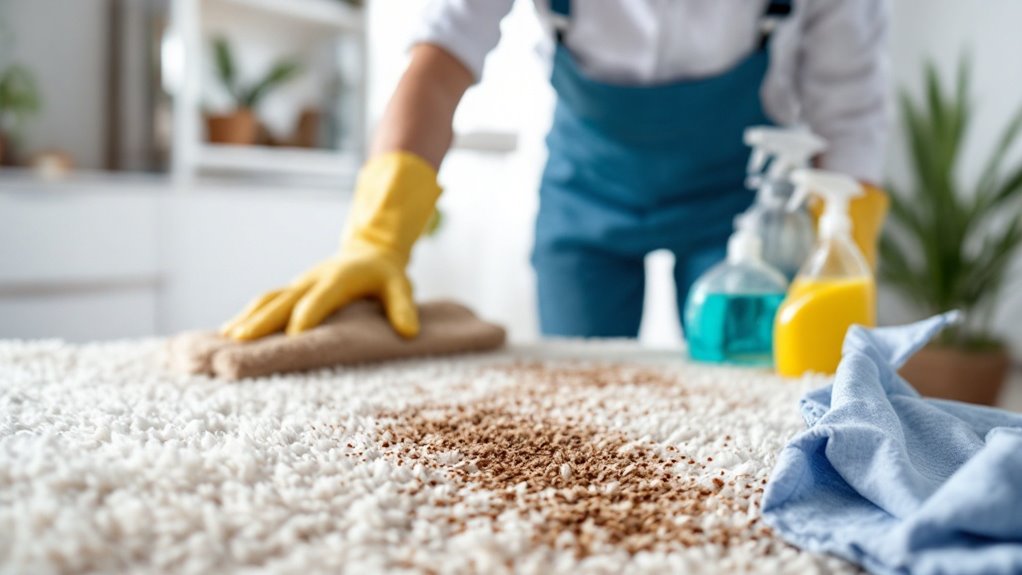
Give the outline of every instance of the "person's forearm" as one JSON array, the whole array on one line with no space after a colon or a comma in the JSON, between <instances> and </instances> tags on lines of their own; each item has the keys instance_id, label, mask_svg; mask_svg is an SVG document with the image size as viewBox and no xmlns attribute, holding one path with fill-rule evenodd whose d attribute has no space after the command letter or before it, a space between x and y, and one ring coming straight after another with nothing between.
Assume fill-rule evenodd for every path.
<instances>
[{"instance_id":1,"label":"person's forearm","mask_svg":"<svg viewBox=\"0 0 1022 575\"><path fill-rule=\"evenodd\" d=\"M452 124L454 113L461 98L473 81L472 74L454 57L442 48L428 44L422 44L413 48L411 62L401 79L388 105L377 129L371 151L372 156L393 151L403 151L413 153L424 159L437 169L451 145L453 138Z\"/></svg>"}]
</instances>

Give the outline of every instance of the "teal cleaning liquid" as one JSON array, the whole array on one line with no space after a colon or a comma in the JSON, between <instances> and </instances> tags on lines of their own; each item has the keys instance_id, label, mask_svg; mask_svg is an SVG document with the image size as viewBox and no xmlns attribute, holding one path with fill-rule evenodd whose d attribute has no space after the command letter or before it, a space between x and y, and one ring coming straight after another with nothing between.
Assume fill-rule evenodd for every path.
<instances>
[{"instance_id":1,"label":"teal cleaning liquid","mask_svg":"<svg viewBox=\"0 0 1022 575\"><path fill-rule=\"evenodd\" d=\"M784 293L745 294L709 293L698 312L686 325L689 352L692 358L700 361L749 365L770 365L772 361L774 317L784 298Z\"/></svg>"}]
</instances>

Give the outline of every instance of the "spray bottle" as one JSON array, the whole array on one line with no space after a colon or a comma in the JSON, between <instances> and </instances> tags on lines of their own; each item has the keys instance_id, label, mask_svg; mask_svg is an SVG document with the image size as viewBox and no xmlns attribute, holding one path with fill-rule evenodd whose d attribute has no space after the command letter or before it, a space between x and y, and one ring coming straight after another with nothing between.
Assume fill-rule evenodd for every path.
<instances>
[{"instance_id":1,"label":"spray bottle","mask_svg":"<svg viewBox=\"0 0 1022 575\"><path fill-rule=\"evenodd\" d=\"M774 330L775 346L775 362L778 372L785 376L799 376L807 372L834 373L840 360L843 341L847 330L853 323L872 327L875 323L875 283L870 267L852 239L852 222L848 212L850 200L863 193L860 185L853 179L840 174L816 170L797 170L791 175L796 188L790 203L799 205L809 193L817 195L825 202L824 212L819 221L819 238L813 252L797 275L786 298L778 311Z\"/></svg>"},{"instance_id":2,"label":"spray bottle","mask_svg":"<svg viewBox=\"0 0 1022 575\"><path fill-rule=\"evenodd\" d=\"M761 257L762 246L755 220L745 215L739 215L735 221L735 230L728 242L726 259L703 274L692 286L684 310L684 322L690 355L693 359L707 362L769 365L772 358L772 332L775 314L784 296L788 282L782 274L764 262Z\"/></svg>"},{"instance_id":3,"label":"spray bottle","mask_svg":"<svg viewBox=\"0 0 1022 575\"><path fill-rule=\"evenodd\" d=\"M815 239L813 223L806 209L800 205L794 209L787 208L795 186L790 181L791 173L797 169L807 167L811 158L825 149L825 142L817 136L805 130L765 126L749 127L744 134L744 142L754 149L749 161L747 185L757 190L755 203L745 212L755 219L763 242L762 259L783 273L790 282L812 250Z\"/></svg>"}]
</instances>

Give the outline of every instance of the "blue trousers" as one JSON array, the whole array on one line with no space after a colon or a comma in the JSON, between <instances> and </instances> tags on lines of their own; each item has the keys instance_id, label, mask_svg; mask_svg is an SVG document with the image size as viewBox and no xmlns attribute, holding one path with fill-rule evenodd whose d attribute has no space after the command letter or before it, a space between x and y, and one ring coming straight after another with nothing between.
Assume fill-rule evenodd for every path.
<instances>
[{"instance_id":1,"label":"blue trousers","mask_svg":"<svg viewBox=\"0 0 1022 575\"><path fill-rule=\"evenodd\" d=\"M595 248L568 248L537 253L533 263L536 269L541 330L545 335L576 337L634 337L638 335L642 317L645 286L644 257L618 254ZM725 254L723 244L675 253L674 275L679 313L683 310L689 287L707 269L723 259Z\"/></svg>"}]
</instances>

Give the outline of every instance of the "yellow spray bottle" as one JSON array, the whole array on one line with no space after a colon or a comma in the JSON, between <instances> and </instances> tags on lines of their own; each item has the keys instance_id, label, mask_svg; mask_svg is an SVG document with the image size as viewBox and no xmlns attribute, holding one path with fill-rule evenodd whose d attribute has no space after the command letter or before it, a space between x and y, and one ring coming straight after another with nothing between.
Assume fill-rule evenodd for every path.
<instances>
[{"instance_id":1,"label":"yellow spray bottle","mask_svg":"<svg viewBox=\"0 0 1022 575\"><path fill-rule=\"evenodd\" d=\"M863 193L860 185L850 177L826 171L802 169L791 174L796 190L791 199L791 206L797 207L809 193L816 194L826 203L820 220L816 247L800 270L776 316L774 330L775 363L778 373L785 376L799 376L807 372L834 373L840 360L843 341L847 329L854 324L873 326L875 322L875 282L870 267L852 239L852 222L848 214L849 201Z\"/></svg>"}]
</instances>

